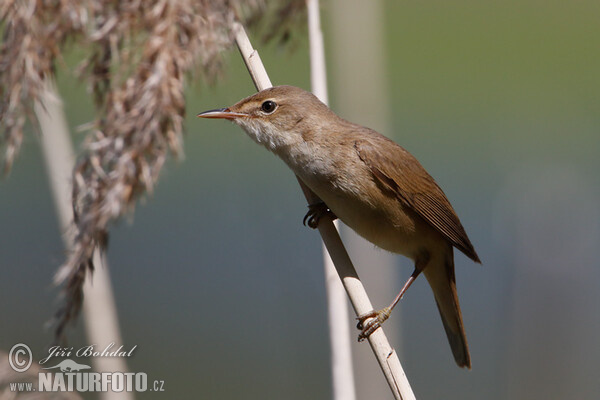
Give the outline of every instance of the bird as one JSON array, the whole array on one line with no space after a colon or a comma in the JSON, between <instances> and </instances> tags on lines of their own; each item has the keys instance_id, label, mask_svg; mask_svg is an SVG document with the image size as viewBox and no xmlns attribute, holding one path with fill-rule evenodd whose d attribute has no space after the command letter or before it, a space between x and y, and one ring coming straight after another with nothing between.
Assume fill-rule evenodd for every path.
<instances>
[{"instance_id":1,"label":"bird","mask_svg":"<svg viewBox=\"0 0 600 400\"><path fill-rule=\"evenodd\" d=\"M392 140L373 130L343 119L311 93L298 87L283 85L262 90L228 107L201 112L198 117L230 120L241 127L249 137L279 157L322 201L311 205L304 219L313 228L317 227L320 219L326 214L339 219L365 239L382 249L408 257L414 261L414 271L390 305L378 311L373 311L358 316L359 340L363 340L380 327L417 277L423 272L432 290L454 358L458 366L471 369L471 360L456 288L453 248L457 248L477 264L481 262L456 213L441 188L413 155Z\"/></svg>"}]
</instances>

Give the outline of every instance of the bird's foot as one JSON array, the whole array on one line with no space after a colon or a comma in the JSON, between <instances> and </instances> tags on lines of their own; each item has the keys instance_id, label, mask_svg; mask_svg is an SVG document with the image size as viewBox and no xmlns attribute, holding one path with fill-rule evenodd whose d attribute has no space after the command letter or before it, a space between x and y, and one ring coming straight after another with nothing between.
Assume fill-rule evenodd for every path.
<instances>
[{"instance_id":1,"label":"bird's foot","mask_svg":"<svg viewBox=\"0 0 600 400\"><path fill-rule=\"evenodd\" d=\"M357 329L362 330L358 337L358 341L361 342L367 338L383 324L389 317L391 313L391 307L386 307L378 311L373 310L369 312L362 314L357 317L358 322L357 325Z\"/></svg>"},{"instance_id":2,"label":"bird's foot","mask_svg":"<svg viewBox=\"0 0 600 400\"><path fill-rule=\"evenodd\" d=\"M308 205L309 210L306 214L303 219L303 225L307 226L315 230L318 226L319 221L323 216L327 215L333 220L337 219L337 217L328 207L322 200L318 202L313 204Z\"/></svg>"}]
</instances>

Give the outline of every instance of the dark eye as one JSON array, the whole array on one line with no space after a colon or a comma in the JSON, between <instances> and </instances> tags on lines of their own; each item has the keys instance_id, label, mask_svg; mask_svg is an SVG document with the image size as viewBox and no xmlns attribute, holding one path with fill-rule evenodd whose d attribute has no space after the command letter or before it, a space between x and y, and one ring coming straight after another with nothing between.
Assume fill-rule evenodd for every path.
<instances>
[{"instance_id":1,"label":"dark eye","mask_svg":"<svg viewBox=\"0 0 600 400\"><path fill-rule=\"evenodd\" d=\"M266 113L269 114L273 112L276 109L277 105L276 103L270 100L266 100L268 101L263 102L261 106L261 110Z\"/></svg>"}]
</instances>

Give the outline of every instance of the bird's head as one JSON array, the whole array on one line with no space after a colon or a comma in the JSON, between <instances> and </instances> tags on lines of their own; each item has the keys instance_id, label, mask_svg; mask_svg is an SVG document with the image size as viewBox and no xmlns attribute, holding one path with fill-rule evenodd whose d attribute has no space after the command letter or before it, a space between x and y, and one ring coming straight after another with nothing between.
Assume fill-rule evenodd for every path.
<instances>
[{"instance_id":1,"label":"bird's head","mask_svg":"<svg viewBox=\"0 0 600 400\"><path fill-rule=\"evenodd\" d=\"M313 94L293 86L276 86L259 92L242 100L230 107L208 111L198 114L198 117L209 118L228 119L241 126L251 138L274 152L283 147L307 141L320 131L320 127L327 121L339 119L328 107L316 98Z\"/></svg>"}]
</instances>

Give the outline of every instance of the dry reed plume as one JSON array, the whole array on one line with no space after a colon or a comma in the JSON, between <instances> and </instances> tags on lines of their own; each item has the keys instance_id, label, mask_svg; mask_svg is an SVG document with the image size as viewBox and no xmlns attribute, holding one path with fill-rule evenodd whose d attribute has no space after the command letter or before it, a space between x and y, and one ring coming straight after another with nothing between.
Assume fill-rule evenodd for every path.
<instances>
[{"instance_id":1,"label":"dry reed plume","mask_svg":"<svg viewBox=\"0 0 600 400\"><path fill-rule=\"evenodd\" d=\"M56 283L64 283L65 304L56 315L56 338L62 338L67 324L77 316L82 302L82 289L87 270L93 270L92 257L95 250L106 245L109 223L133 209L138 198L146 192L151 193L169 152L177 156L182 153L182 134L185 109L185 78L200 69L207 78L214 78L221 69L221 53L233 44L230 27L233 20L258 21L265 15L276 16L270 30L269 38L289 36L290 24L305 1L295 0L268 2L261 0L210 1L206 0L91 0L83 2L71 0L39 0L23 1L5 0L0 7L0 14L3 37L0 49L0 119L5 129L0 145L5 147L4 166L6 172L10 169L21 144L25 119L32 118L32 108L43 87L44 79L51 76L67 40L90 50L79 73L89 81L98 109L98 117L86 139L83 152L76 165L73 174L74 242L66 261L57 273Z\"/></svg>"},{"instance_id":2,"label":"dry reed plume","mask_svg":"<svg viewBox=\"0 0 600 400\"><path fill-rule=\"evenodd\" d=\"M0 21L2 22L3 36L0 46L0 120L4 131L0 139L0 146L4 145L3 170L5 174L9 172L22 142L24 125L27 118L33 120L33 103L40 98L45 78L53 74L55 61L60 55L60 49L67 38L76 38L82 33L87 22L87 13L80 1L73 0L53 1L27 1L5 0L0 5Z\"/></svg>"}]
</instances>

